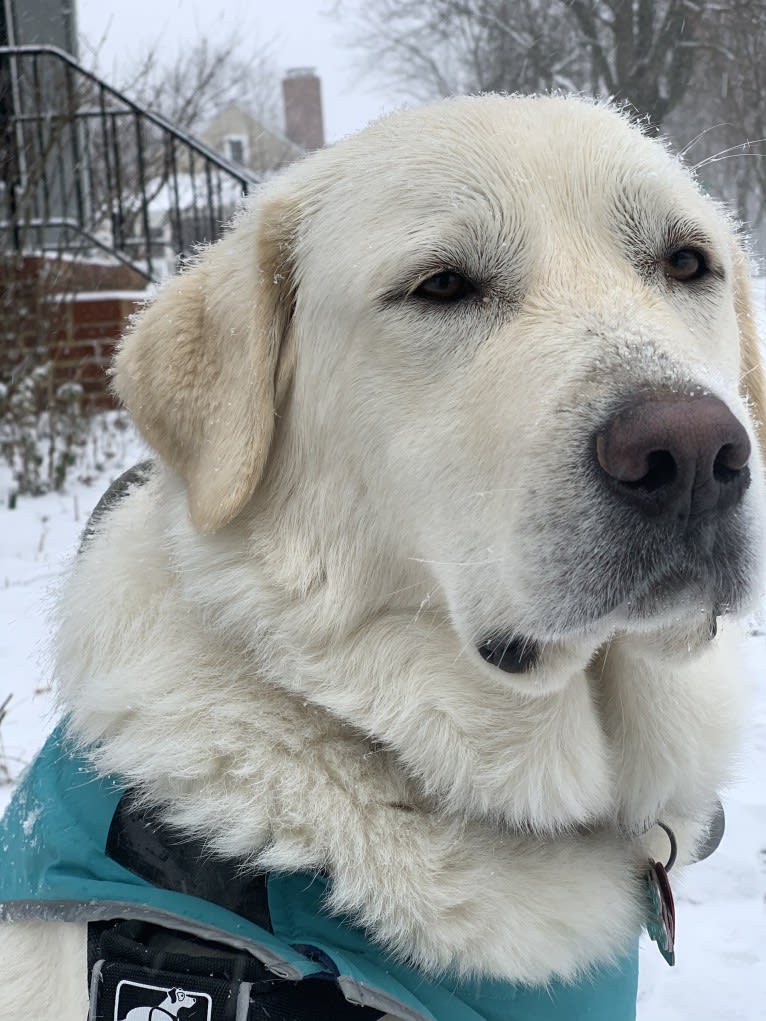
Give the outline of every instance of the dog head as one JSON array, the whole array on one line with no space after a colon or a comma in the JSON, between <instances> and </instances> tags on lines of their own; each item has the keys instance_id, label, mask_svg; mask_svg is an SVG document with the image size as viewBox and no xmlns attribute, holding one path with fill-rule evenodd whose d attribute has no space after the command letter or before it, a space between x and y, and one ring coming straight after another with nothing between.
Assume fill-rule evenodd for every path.
<instances>
[{"instance_id":1,"label":"dog head","mask_svg":"<svg viewBox=\"0 0 766 1021\"><path fill-rule=\"evenodd\" d=\"M182 989L176 987L169 990L167 997L161 1006L169 1008L169 1012L175 1016L181 1009L189 1009L195 1005L197 1001L195 997L187 993Z\"/></svg>"},{"instance_id":2,"label":"dog head","mask_svg":"<svg viewBox=\"0 0 766 1021\"><path fill-rule=\"evenodd\" d=\"M201 532L219 530L243 514L275 456L291 464L285 475L337 474L338 516L365 518L372 538L434 581L461 639L504 670L529 671L546 644L606 636L614 628L679 629L683 646L702 640L716 614L745 605L754 588L760 543L764 385L748 291L747 260L727 219L674 158L612 110L575 99L488 97L454 100L393 116L290 169L249 202L228 236L167 285L138 321L116 360L115 385L147 439L186 483L192 521ZM346 483L354 489L353 509L342 497Z\"/></svg>"}]
</instances>

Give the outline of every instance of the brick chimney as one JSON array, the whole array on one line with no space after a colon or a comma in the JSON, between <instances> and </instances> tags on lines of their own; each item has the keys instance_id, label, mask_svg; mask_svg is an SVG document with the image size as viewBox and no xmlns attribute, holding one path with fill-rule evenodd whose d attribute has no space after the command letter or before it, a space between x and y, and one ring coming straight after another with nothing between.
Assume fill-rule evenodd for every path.
<instances>
[{"instance_id":1,"label":"brick chimney","mask_svg":"<svg viewBox=\"0 0 766 1021\"><path fill-rule=\"evenodd\" d=\"M288 138L300 147L309 151L324 147L324 135L320 79L313 68L290 68L282 82L285 117L285 128Z\"/></svg>"}]
</instances>

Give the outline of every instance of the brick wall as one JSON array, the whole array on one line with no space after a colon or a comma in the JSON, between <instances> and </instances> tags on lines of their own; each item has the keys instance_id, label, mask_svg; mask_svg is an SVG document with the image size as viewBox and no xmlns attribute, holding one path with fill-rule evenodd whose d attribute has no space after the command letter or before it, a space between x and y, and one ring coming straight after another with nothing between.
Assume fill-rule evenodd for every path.
<instances>
[{"instance_id":1,"label":"brick wall","mask_svg":"<svg viewBox=\"0 0 766 1021\"><path fill-rule=\"evenodd\" d=\"M83 387L85 409L92 410L115 406L109 391L108 370L116 343L124 330L128 319L142 304L146 282L127 267L29 257L0 261L0 380L11 383L18 374L44 362L52 362L54 366L54 384L75 380Z\"/></svg>"},{"instance_id":2,"label":"brick wall","mask_svg":"<svg viewBox=\"0 0 766 1021\"><path fill-rule=\"evenodd\" d=\"M57 329L51 333L49 349L54 366L54 382L75 381L82 385L86 403L89 407L100 408L115 406L108 389L108 370L111 364L116 343L123 332L130 316L140 307L142 298L140 292L86 292L60 299L56 317Z\"/></svg>"}]
</instances>

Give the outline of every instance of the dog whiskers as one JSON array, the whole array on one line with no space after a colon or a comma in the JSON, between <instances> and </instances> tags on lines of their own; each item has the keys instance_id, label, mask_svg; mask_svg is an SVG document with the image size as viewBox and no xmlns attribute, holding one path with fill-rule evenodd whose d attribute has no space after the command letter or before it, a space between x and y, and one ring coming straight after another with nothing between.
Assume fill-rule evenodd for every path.
<instances>
[{"instance_id":1,"label":"dog whiskers","mask_svg":"<svg viewBox=\"0 0 766 1021\"><path fill-rule=\"evenodd\" d=\"M413 557L408 558L410 561L426 565L435 566L469 567L482 566L504 562L508 558L508 553L500 556L490 558L485 560L467 561L457 561L435 560Z\"/></svg>"},{"instance_id":2,"label":"dog whiskers","mask_svg":"<svg viewBox=\"0 0 766 1021\"><path fill-rule=\"evenodd\" d=\"M381 598L387 600L394 596L405 592L431 583L432 579L428 578L425 578L419 581L388 592Z\"/></svg>"},{"instance_id":3,"label":"dog whiskers","mask_svg":"<svg viewBox=\"0 0 766 1021\"><path fill-rule=\"evenodd\" d=\"M756 156L764 154L749 151L752 146L761 144L766 142L766 138L760 138L756 139L749 139L735 145L730 146L715 153L694 164L692 169L696 171L710 164L740 155L747 155Z\"/></svg>"},{"instance_id":4,"label":"dog whiskers","mask_svg":"<svg viewBox=\"0 0 766 1021\"><path fill-rule=\"evenodd\" d=\"M604 650L603 657L601 661L601 668L599 676L599 681L603 681L606 663L613 639L611 636L603 645Z\"/></svg>"},{"instance_id":5,"label":"dog whiskers","mask_svg":"<svg viewBox=\"0 0 766 1021\"><path fill-rule=\"evenodd\" d=\"M761 367L757 365L755 365L743 373L739 376L738 381L740 383L749 375Z\"/></svg>"},{"instance_id":6,"label":"dog whiskers","mask_svg":"<svg viewBox=\"0 0 766 1021\"><path fill-rule=\"evenodd\" d=\"M426 594L426 595L421 602L413 618L412 623L417 623L422 613L430 604L432 595L435 589L431 589Z\"/></svg>"},{"instance_id":7,"label":"dog whiskers","mask_svg":"<svg viewBox=\"0 0 766 1021\"><path fill-rule=\"evenodd\" d=\"M726 122L720 122L718 123L707 127L698 133L695 137L690 140L684 148L679 151L679 156L684 157L704 136L717 129L726 126Z\"/></svg>"},{"instance_id":8,"label":"dog whiskers","mask_svg":"<svg viewBox=\"0 0 766 1021\"><path fill-rule=\"evenodd\" d=\"M485 490L475 491L466 495L470 497L485 497L498 494L513 492L515 491L513 487L505 487L501 488L493 488Z\"/></svg>"},{"instance_id":9,"label":"dog whiskers","mask_svg":"<svg viewBox=\"0 0 766 1021\"><path fill-rule=\"evenodd\" d=\"M713 163L722 162L729 159L750 157L762 159L766 153L759 151L755 151L753 152L748 151L744 152L734 152L709 159L698 165L700 169Z\"/></svg>"}]
</instances>

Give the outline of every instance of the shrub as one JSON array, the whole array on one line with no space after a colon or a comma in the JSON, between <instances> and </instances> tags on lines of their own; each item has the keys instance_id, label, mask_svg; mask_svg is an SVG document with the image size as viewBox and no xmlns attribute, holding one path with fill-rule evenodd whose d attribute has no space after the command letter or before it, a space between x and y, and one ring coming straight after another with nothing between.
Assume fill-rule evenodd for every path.
<instances>
[{"instance_id":1,"label":"shrub","mask_svg":"<svg viewBox=\"0 0 766 1021\"><path fill-rule=\"evenodd\" d=\"M85 447L88 437L88 420L81 409L83 392L80 384L70 381L54 387L52 362L46 362L19 374L12 384L0 384L0 453L12 471L15 489L10 502L12 507L18 495L40 495L63 487L69 470L77 461L78 452Z\"/></svg>"}]
</instances>

